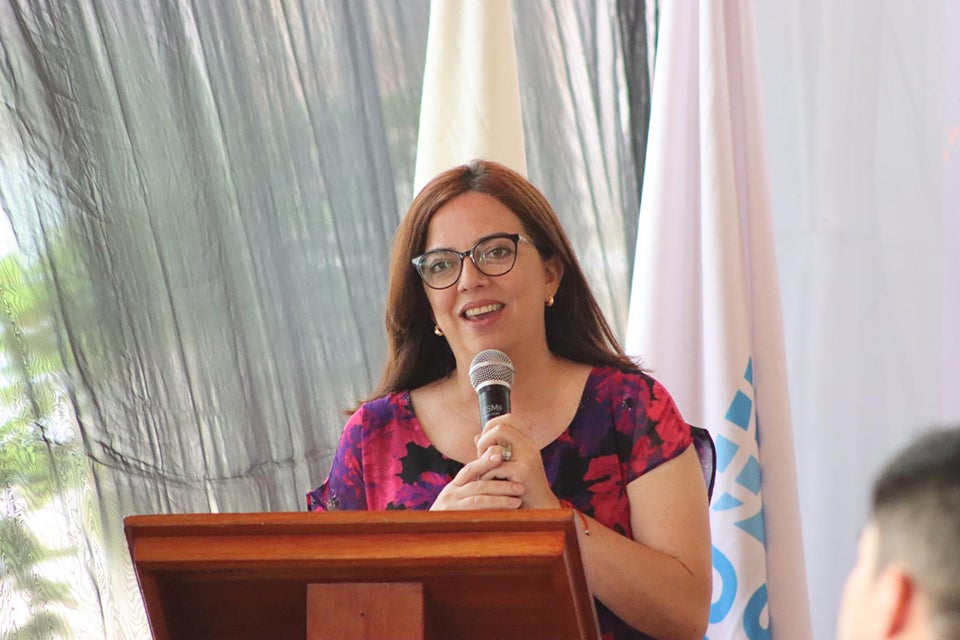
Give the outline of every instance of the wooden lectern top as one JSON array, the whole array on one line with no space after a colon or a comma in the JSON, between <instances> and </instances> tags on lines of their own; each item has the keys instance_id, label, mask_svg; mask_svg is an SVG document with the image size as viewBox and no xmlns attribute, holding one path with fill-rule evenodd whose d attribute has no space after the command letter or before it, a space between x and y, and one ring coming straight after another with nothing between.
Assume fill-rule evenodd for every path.
<instances>
[{"instance_id":1,"label":"wooden lectern top","mask_svg":"<svg viewBox=\"0 0 960 640\"><path fill-rule=\"evenodd\" d=\"M271 638L307 639L307 594L309 585L329 585L314 592L329 593L332 585L408 583L422 592L424 637L435 640L586 639L599 638L593 602L586 583L571 509L547 510L451 512L407 511L158 515L128 516L124 522L128 543L154 637L158 640ZM332 615L342 611L325 611L322 600L311 605L311 616ZM408 612L396 611L399 620Z\"/></svg>"}]
</instances>

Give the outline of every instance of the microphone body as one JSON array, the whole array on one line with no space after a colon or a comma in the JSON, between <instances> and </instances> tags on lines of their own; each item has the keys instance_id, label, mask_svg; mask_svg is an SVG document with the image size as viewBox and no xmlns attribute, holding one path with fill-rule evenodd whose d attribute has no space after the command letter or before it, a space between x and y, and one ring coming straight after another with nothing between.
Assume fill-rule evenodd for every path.
<instances>
[{"instance_id":1,"label":"microphone body","mask_svg":"<svg viewBox=\"0 0 960 640\"><path fill-rule=\"evenodd\" d=\"M489 420L510 412L510 391L514 378L514 369L510 359L504 352L494 349L490 349L479 352L473 359L469 371L470 382L478 395L481 423L484 429Z\"/></svg>"},{"instance_id":2,"label":"microphone body","mask_svg":"<svg viewBox=\"0 0 960 640\"><path fill-rule=\"evenodd\" d=\"M481 423L485 428L488 421L499 416L510 412L510 387L498 382L487 382L482 387L477 389L481 419Z\"/></svg>"}]
</instances>

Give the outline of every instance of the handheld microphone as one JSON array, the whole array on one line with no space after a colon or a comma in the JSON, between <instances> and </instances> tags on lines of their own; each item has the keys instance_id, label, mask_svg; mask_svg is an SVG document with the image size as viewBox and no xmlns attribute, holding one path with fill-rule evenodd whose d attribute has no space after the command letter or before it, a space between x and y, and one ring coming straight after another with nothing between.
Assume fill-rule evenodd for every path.
<instances>
[{"instance_id":1,"label":"handheld microphone","mask_svg":"<svg viewBox=\"0 0 960 640\"><path fill-rule=\"evenodd\" d=\"M510 359L504 352L494 349L488 349L476 354L471 363L469 370L469 377L472 385L478 395L481 420L484 429L488 421L496 417L510 412L510 390L514 380L514 368Z\"/></svg>"}]
</instances>

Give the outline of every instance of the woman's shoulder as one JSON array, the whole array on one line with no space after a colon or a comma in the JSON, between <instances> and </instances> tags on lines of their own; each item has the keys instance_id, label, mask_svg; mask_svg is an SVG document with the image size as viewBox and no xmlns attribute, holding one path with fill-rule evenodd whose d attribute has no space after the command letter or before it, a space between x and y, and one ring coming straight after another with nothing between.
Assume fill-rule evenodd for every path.
<instances>
[{"instance_id":1,"label":"woman's shoulder","mask_svg":"<svg viewBox=\"0 0 960 640\"><path fill-rule=\"evenodd\" d=\"M655 388L663 389L662 385L650 374L640 369L625 369L609 365L600 365L593 368L588 379L588 387L592 386L599 391L602 391L616 395L628 394L637 390L651 391Z\"/></svg>"},{"instance_id":2,"label":"woman's shoulder","mask_svg":"<svg viewBox=\"0 0 960 640\"><path fill-rule=\"evenodd\" d=\"M412 419L410 392L404 391L386 394L365 402L358 407L348 421L348 427L352 425L361 426L381 426L387 423Z\"/></svg>"},{"instance_id":3,"label":"woman's shoulder","mask_svg":"<svg viewBox=\"0 0 960 640\"><path fill-rule=\"evenodd\" d=\"M628 370L610 366L598 366L593 369L584 393L584 400L591 399L595 402L607 403L614 411L623 410L630 412L639 407L650 417L675 415L679 418L679 411L673 398L669 392L653 375L640 369Z\"/></svg>"}]
</instances>

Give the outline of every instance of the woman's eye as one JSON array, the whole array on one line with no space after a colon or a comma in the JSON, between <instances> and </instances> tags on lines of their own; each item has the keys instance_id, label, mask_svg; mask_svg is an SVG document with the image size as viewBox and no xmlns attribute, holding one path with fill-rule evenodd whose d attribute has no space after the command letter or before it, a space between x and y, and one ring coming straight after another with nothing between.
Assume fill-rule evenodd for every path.
<instances>
[{"instance_id":1,"label":"woman's eye","mask_svg":"<svg viewBox=\"0 0 960 640\"><path fill-rule=\"evenodd\" d=\"M427 263L427 270L432 273L441 273L451 268L451 260L443 258L439 258Z\"/></svg>"},{"instance_id":2,"label":"woman's eye","mask_svg":"<svg viewBox=\"0 0 960 640\"><path fill-rule=\"evenodd\" d=\"M484 254L485 259L500 260L508 258L512 255L512 248L509 246L496 246L487 250Z\"/></svg>"}]
</instances>

